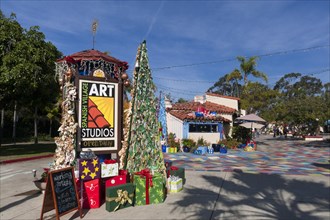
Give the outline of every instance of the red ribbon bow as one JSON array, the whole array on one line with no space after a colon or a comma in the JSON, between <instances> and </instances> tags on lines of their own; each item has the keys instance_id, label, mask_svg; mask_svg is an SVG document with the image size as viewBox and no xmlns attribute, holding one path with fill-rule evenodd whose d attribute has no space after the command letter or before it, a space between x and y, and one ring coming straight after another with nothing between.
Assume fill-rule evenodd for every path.
<instances>
[{"instance_id":1,"label":"red ribbon bow","mask_svg":"<svg viewBox=\"0 0 330 220\"><path fill-rule=\"evenodd\" d=\"M179 170L179 168L175 166L171 166L170 169L171 170Z\"/></svg>"},{"instance_id":2,"label":"red ribbon bow","mask_svg":"<svg viewBox=\"0 0 330 220\"><path fill-rule=\"evenodd\" d=\"M109 159L105 159L104 162L106 164L114 164L118 162L115 160Z\"/></svg>"},{"instance_id":3,"label":"red ribbon bow","mask_svg":"<svg viewBox=\"0 0 330 220\"><path fill-rule=\"evenodd\" d=\"M141 178L145 178L146 180L146 204L149 204L150 203L149 198L149 187L153 187L152 176L152 174L151 174L149 169L145 169L143 170L139 171L141 172L136 172L135 175L140 175Z\"/></svg>"},{"instance_id":4,"label":"red ribbon bow","mask_svg":"<svg viewBox=\"0 0 330 220\"><path fill-rule=\"evenodd\" d=\"M170 171L173 170L178 170L179 168L175 166L171 166L167 171L167 177L171 176L170 175Z\"/></svg>"}]
</instances>

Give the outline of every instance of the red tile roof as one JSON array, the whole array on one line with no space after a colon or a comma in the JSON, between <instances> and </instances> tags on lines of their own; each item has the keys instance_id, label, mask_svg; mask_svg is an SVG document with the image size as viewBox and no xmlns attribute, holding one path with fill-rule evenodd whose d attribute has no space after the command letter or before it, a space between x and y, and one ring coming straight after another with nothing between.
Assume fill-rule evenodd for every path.
<instances>
[{"instance_id":1,"label":"red tile roof","mask_svg":"<svg viewBox=\"0 0 330 220\"><path fill-rule=\"evenodd\" d=\"M219 97L230 99L236 100L240 100L241 99L237 97L227 96L222 95L214 93L206 93L206 95L214 96Z\"/></svg>"},{"instance_id":2,"label":"red tile roof","mask_svg":"<svg viewBox=\"0 0 330 220\"><path fill-rule=\"evenodd\" d=\"M199 102L188 102L184 103L177 103L172 105L172 107L167 109L168 112L172 115L176 117L181 120L189 120L210 121L216 121L231 122L231 120L225 118L219 115L220 114L232 114L236 112L236 110L232 108L222 105L217 104L210 102L201 103ZM201 117L197 117L196 118L195 113L198 109L199 108L204 108L206 111L211 112L215 112L218 114L216 115L209 115Z\"/></svg>"},{"instance_id":3,"label":"red tile roof","mask_svg":"<svg viewBox=\"0 0 330 220\"><path fill-rule=\"evenodd\" d=\"M231 114L235 112L236 110L233 108L232 108L222 105L216 104L208 101L203 104L199 102L193 102L179 103L173 104L171 110L184 110L197 111L198 108L201 107L205 108L207 111L221 113Z\"/></svg>"},{"instance_id":4,"label":"red tile roof","mask_svg":"<svg viewBox=\"0 0 330 220\"><path fill-rule=\"evenodd\" d=\"M87 60L102 60L110 62L115 63L119 66L125 67L124 68L125 70L128 69L128 65L127 62L122 61L97 50L91 49L93 50L86 50L78 52L75 53L58 60L57 62L60 62L65 60L68 58L72 58L76 61Z\"/></svg>"},{"instance_id":5,"label":"red tile roof","mask_svg":"<svg viewBox=\"0 0 330 220\"><path fill-rule=\"evenodd\" d=\"M196 117L194 113L194 112L187 110L169 110L168 112L175 117L181 120L192 120L197 121L195 120L202 121L219 121L226 122L230 122L232 121L221 116L211 116L211 115L204 117Z\"/></svg>"}]
</instances>

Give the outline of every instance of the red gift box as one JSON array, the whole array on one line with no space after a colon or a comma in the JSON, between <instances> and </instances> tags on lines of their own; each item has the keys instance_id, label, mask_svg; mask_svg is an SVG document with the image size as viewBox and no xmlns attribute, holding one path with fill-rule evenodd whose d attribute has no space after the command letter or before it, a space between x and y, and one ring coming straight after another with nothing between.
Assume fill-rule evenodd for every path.
<instances>
[{"instance_id":1,"label":"red gift box","mask_svg":"<svg viewBox=\"0 0 330 220\"><path fill-rule=\"evenodd\" d=\"M175 166L170 166L168 170L167 168L167 179L170 175L171 170L178 170L179 168Z\"/></svg>"},{"instance_id":2,"label":"red gift box","mask_svg":"<svg viewBox=\"0 0 330 220\"><path fill-rule=\"evenodd\" d=\"M101 190L102 192L101 180L99 179L94 179L96 180L84 181L83 184L83 204L82 208L87 209L99 208L101 204L102 196L104 193L102 195ZM80 180L76 179L76 181L78 192L79 198L81 198L81 189Z\"/></svg>"},{"instance_id":3,"label":"red gift box","mask_svg":"<svg viewBox=\"0 0 330 220\"><path fill-rule=\"evenodd\" d=\"M105 183L105 187L111 187L127 183L129 182L128 179L128 172L125 170L119 170L119 175L117 176L111 177L106 179Z\"/></svg>"}]
</instances>

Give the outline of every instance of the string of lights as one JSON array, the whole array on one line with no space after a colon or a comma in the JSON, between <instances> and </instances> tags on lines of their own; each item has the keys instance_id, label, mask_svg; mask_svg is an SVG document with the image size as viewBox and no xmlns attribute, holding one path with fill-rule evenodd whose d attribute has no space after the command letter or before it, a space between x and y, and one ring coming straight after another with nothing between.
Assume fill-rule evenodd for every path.
<instances>
[{"instance_id":1,"label":"string of lights","mask_svg":"<svg viewBox=\"0 0 330 220\"><path fill-rule=\"evenodd\" d=\"M212 83L213 84L219 80L208 81L200 80L186 80L182 79L168 78L156 77L152 77L161 81L163 80L166 81L176 82L193 83L199 83L197 84L203 83L208 84ZM329 72L330 70L329 68L320 70L310 73L302 74L303 76L307 75L312 76L320 74L325 72ZM284 75L282 74L274 74L277 75ZM271 78L277 78L275 77L268 77Z\"/></svg>"},{"instance_id":2,"label":"string of lights","mask_svg":"<svg viewBox=\"0 0 330 220\"><path fill-rule=\"evenodd\" d=\"M180 89L175 88L171 87L164 86L160 84L157 84L156 82L156 87L159 88L165 89L167 91L173 91L173 92L177 91L179 94L179 92L185 94L192 95L196 95L198 93L205 93L205 91L192 91Z\"/></svg>"},{"instance_id":3,"label":"string of lights","mask_svg":"<svg viewBox=\"0 0 330 220\"><path fill-rule=\"evenodd\" d=\"M205 83L210 84L208 83L213 83L216 81L212 81L196 80L190 80L178 79L170 78L156 77L152 77L156 79L171 81L172 82L184 82L199 83Z\"/></svg>"},{"instance_id":4,"label":"string of lights","mask_svg":"<svg viewBox=\"0 0 330 220\"><path fill-rule=\"evenodd\" d=\"M188 64L178 65L169 66L156 68L153 68L152 71L156 71L168 69L177 68L189 67L194 66L212 64L226 62L232 61L236 61L237 60L236 56L235 58L230 58L222 60L217 60L204 62ZM307 48L295 49L283 51L274 52L265 54L256 55L254 56L261 57L266 57L278 55L282 55L291 53L306 52L319 49L330 47L330 45L323 45L319 46L316 46ZM244 56L247 57L249 56Z\"/></svg>"},{"instance_id":5,"label":"string of lights","mask_svg":"<svg viewBox=\"0 0 330 220\"><path fill-rule=\"evenodd\" d=\"M202 94L206 92L207 91L194 91L177 88L172 87L168 87L163 85L159 83L155 83L156 87L160 90L165 91L169 93L173 92L174 93L180 94L180 96L188 96L200 94L202 93ZM330 68L326 68L328 69L317 70L319 71L314 71L309 73L301 74L303 76L312 76L320 74L327 72L330 72ZM276 84L277 83L273 83L271 84L267 84L267 86L275 86ZM184 81L186 80L183 80L181 81L188 82L191 80ZM217 81L215 81L211 83L215 83ZM172 94L171 97L174 97ZM178 97L176 98L180 98L182 97ZM169 78L168 80L170 80ZM201 82L203 82L202 80Z\"/></svg>"},{"instance_id":6,"label":"string of lights","mask_svg":"<svg viewBox=\"0 0 330 220\"><path fill-rule=\"evenodd\" d=\"M329 48L330 44L328 45L324 45L311 47L305 48L288 50L275 52L264 54L256 55L254 56L261 57L267 57L271 56L288 54L292 53L305 52L325 48ZM218 60L205 62L195 63L190 64L176 65L164 67L154 68L151 69L152 72L156 72L160 70L170 69L175 68L180 68L194 66L210 64L219 63L223 62L236 61L237 60L236 56L235 58L230 58L222 60ZM180 82L184 81L187 82L187 80L173 79L164 78L160 77L153 76L153 78L156 78L166 80L176 81ZM191 80L191 82L211 83L211 81L199 81ZM129 74L131 79L132 77L133 79L133 73Z\"/></svg>"}]
</instances>

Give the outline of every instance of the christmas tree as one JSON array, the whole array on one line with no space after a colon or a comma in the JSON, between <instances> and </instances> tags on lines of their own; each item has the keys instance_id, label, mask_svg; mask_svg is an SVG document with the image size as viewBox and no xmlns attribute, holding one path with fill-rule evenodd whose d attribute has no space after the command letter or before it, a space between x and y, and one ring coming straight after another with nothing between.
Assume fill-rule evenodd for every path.
<instances>
[{"instance_id":1,"label":"christmas tree","mask_svg":"<svg viewBox=\"0 0 330 220\"><path fill-rule=\"evenodd\" d=\"M167 138L167 127L166 114L165 101L165 97L160 91L159 106L158 118L160 126L160 131L161 139L164 143L166 146Z\"/></svg>"},{"instance_id":2,"label":"christmas tree","mask_svg":"<svg viewBox=\"0 0 330 220\"><path fill-rule=\"evenodd\" d=\"M155 86L152 80L147 52L146 43L145 41L140 44L137 52L135 68L133 79L133 87L131 91L131 106L129 126L127 138L128 150L126 162L126 169L131 173L138 172L147 168L163 174L165 177L165 166L163 156L161 149L159 134L159 125L157 117L157 103L155 95Z\"/></svg>"}]
</instances>

